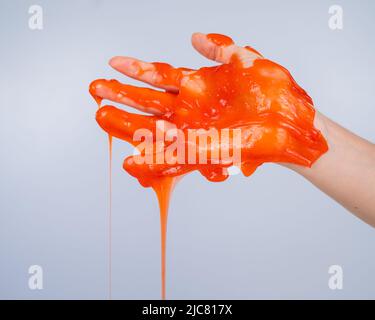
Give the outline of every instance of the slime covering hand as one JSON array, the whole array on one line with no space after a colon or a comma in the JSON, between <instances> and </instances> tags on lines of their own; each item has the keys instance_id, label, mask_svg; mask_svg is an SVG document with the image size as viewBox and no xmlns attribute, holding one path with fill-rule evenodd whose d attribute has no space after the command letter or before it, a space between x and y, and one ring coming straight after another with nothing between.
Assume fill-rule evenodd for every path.
<instances>
[{"instance_id":1,"label":"slime covering hand","mask_svg":"<svg viewBox=\"0 0 375 320\"><path fill-rule=\"evenodd\" d=\"M96 118L100 126L111 135L127 141L136 146L141 142L134 140L134 132L138 129L146 128L155 134L156 122L161 120L169 127L174 126L185 131L198 128L207 129L241 128L241 171L248 176L260 165L265 162L282 162L310 166L329 148L320 131L313 126L315 112L311 98L294 80L288 70L267 59L252 48L236 46L230 38L219 34L205 34L195 33L192 37L192 43L195 49L208 58L217 61L221 65L193 70L185 68L175 68L165 63L148 63L126 57L115 57L109 62L112 67L130 77L147 83L165 90L162 91L122 84L115 80L96 79L90 86L90 92L98 103L106 99L136 108L151 115L132 114L112 106L103 106L97 112ZM209 151L207 163L201 164L166 164L137 164L133 155L124 160L124 168L145 186L150 186L155 179L168 176L175 177L197 169L210 181L222 181L228 177L227 168L233 164L224 160L217 162L211 160ZM231 151L239 146L229 145Z\"/></svg>"}]
</instances>

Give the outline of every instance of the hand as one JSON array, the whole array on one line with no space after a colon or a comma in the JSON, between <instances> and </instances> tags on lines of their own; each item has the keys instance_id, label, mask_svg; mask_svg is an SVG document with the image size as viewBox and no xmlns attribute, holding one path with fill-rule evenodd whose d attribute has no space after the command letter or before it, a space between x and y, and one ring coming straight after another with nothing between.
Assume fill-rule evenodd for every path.
<instances>
[{"instance_id":1,"label":"hand","mask_svg":"<svg viewBox=\"0 0 375 320\"><path fill-rule=\"evenodd\" d=\"M241 150L241 169L245 175L250 175L260 165L265 162L279 162L310 166L329 148L321 133L313 125L315 112L312 100L303 89L299 87L287 70L278 64L266 59L252 48L236 46L231 39L223 35L194 33L192 37L192 43L195 49L206 57L221 64L217 66L198 69L176 68L164 63L146 63L133 58L123 57L114 57L110 62L111 66L125 75L166 91L161 91L122 84L115 80L96 79L90 86L90 92L98 102L106 99L133 107L151 115L132 114L112 106L101 107L97 113L97 120L100 126L111 135L127 141L136 146L140 143L134 139L134 133L139 129L149 129L153 134L153 142L155 143L157 121L162 121L167 128L176 127L186 133L189 129L241 129L241 139L239 144L230 143L229 148L232 152L237 149ZM228 177L227 168L234 163L225 159L213 159L213 149L223 149L223 143L218 145L207 145L208 163L158 163L139 163L136 158L144 155L128 157L124 163L124 168L145 186L149 186L152 179L165 176L178 176L197 169L210 181L221 181ZM165 152L168 145L154 147L155 153ZM189 142L184 141L184 148L188 150Z\"/></svg>"}]
</instances>

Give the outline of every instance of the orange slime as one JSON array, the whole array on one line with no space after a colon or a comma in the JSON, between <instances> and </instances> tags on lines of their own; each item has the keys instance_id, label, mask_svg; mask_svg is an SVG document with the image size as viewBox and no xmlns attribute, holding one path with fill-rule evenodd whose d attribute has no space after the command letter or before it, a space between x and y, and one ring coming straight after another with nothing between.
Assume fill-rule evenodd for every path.
<instances>
[{"instance_id":1,"label":"orange slime","mask_svg":"<svg viewBox=\"0 0 375 320\"><path fill-rule=\"evenodd\" d=\"M112 135L108 134L108 142L109 164L108 168L109 184L108 189L109 193L109 197L108 224L108 297L110 301L112 298L112 155L113 143L113 139ZM94 98L97 103L99 110L103 98L95 97Z\"/></svg>"},{"instance_id":2,"label":"orange slime","mask_svg":"<svg viewBox=\"0 0 375 320\"><path fill-rule=\"evenodd\" d=\"M109 272L109 289L108 287L109 295L109 300L113 299L112 298L112 143L113 139L111 135L108 135L109 157L109 208L108 225L109 237L108 252L109 266L108 264Z\"/></svg>"},{"instance_id":3,"label":"orange slime","mask_svg":"<svg viewBox=\"0 0 375 320\"><path fill-rule=\"evenodd\" d=\"M312 99L295 81L287 69L263 57L251 47L246 47L231 56L229 62L220 65L192 70L185 68L176 68L164 63L153 63L152 68L159 76L157 85L164 88L171 84L179 90L159 91L122 84L115 80L96 79L90 86L90 92L97 101L104 98L140 109L153 115L132 114L112 106L104 106L97 111L96 120L103 129L111 135L131 143L136 146L141 142L133 140L134 132L141 128L148 128L153 134L153 139L155 143L156 122L162 120L186 132L191 129L241 129L241 169L244 175L249 176L264 162L292 163L309 167L329 148L320 131L313 126L315 112ZM209 159L207 163L182 163L170 164L166 163L138 164L135 155L125 159L123 167L145 187L153 187L159 199L161 222L162 276L162 297L165 298L165 257L167 216L170 193L176 178L195 170L197 170L210 181L224 181L228 176L227 168L233 164L227 161L215 162ZM233 41L229 37L217 34L211 34L206 37L213 45L230 49L234 47ZM136 69L133 78L142 78L146 72L141 63L136 62L131 66ZM234 149L235 145L230 145L230 151Z\"/></svg>"},{"instance_id":4,"label":"orange slime","mask_svg":"<svg viewBox=\"0 0 375 320\"><path fill-rule=\"evenodd\" d=\"M156 179L152 186L157 195L160 211L161 238L161 296L164 301L166 297L166 246L167 224L168 212L171 193L176 180L175 178L165 177L166 178Z\"/></svg>"}]
</instances>

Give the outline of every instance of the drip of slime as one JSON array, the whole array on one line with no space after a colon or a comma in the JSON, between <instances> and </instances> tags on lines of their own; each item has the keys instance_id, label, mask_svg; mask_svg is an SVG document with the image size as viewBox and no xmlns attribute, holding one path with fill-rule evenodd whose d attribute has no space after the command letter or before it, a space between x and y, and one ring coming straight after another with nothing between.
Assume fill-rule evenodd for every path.
<instances>
[{"instance_id":1,"label":"drip of slime","mask_svg":"<svg viewBox=\"0 0 375 320\"><path fill-rule=\"evenodd\" d=\"M108 186L108 198L109 196L108 203L108 297L110 301L112 298L112 158L113 140L113 136L110 134L108 134L108 178L109 183ZM94 96L95 102L96 100L98 107L98 111L101 106L102 98Z\"/></svg>"},{"instance_id":2,"label":"drip of slime","mask_svg":"<svg viewBox=\"0 0 375 320\"><path fill-rule=\"evenodd\" d=\"M161 246L161 296L164 301L166 297L166 248L167 228L168 212L171 194L176 182L176 178L164 177L165 178L155 179L152 183L152 187L156 193L159 205L160 215Z\"/></svg>"},{"instance_id":3,"label":"drip of slime","mask_svg":"<svg viewBox=\"0 0 375 320\"><path fill-rule=\"evenodd\" d=\"M113 139L111 135L108 135L109 159L109 203L108 224L108 263L109 263L108 267L109 277L108 281L109 281L108 287L109 295L109 300L113 299L112 298L112 145Z\"/></svg>"}]
</instances>

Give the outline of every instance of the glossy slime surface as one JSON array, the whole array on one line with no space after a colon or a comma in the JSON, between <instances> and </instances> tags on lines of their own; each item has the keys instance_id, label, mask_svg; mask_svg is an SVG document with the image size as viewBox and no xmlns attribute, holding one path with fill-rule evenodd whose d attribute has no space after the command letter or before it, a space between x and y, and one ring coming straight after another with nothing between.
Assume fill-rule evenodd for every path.
<instances>
[{"instance_id":1,"label":"glossy slime surface","mask_svg":"<svg viewBox=\"0 0 375 320\"><path fill-rule=\"evenodd\" d=\"M152 115L133 114L109 105L101 107L97 112L96 117L98 123L109 135L122 139L136 146L141 142L132 140L136 129L146 128L155 134L157 121L163 120L168 125L173 125L185 132L190 129L214 129L241 128L241 169L244 175L249 176L264 162L282 162L310 166L329 148L320 131L313 126L315 112L312 99L308 95L295 81L287 69L265 58L253 48L236 46L230 37L217 34L194 34L193 45L199 52L222 64L211 67L204 67L197 70L185 68L176 68L164 63L146 63L133 58L119 57L113 58L110 63L116 69L128 76L146 82L165 91L161 91L122 84L116 80L96 80L90 84L90 92L98 103L106 99L136 108ZM138 164L133 155L125 159L123 167L145 187L153 187L158 196L161 212L162 246L162 296L165 297L165 247L168 200L176 178L195 170L197 170L210 181L222 181L228 178L227 168L233 164L226 162L215 163L209 159L206 164L166 164Z\"/></svg>"}]
</instances>

